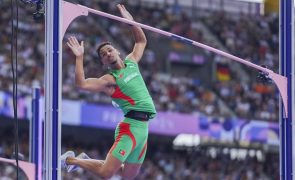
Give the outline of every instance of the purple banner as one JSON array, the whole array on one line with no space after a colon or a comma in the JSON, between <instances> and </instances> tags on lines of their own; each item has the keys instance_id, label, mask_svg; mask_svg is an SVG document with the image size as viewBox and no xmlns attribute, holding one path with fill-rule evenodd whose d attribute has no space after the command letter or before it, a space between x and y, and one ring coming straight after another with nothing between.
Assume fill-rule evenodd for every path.
<instances>
[{"instance_id":1,"label":"purple banner","mask_svg":"<svg viewBox=\"0 0 295 180\"><path fill-rule=\"evenodd\" d=\"M196 133L197 127L197 120L196 122L197 117L193 117L189 115L182 114L176 113L158 113L156 117L151 120L149 127L149 131L153 133L169 135L176 135L180 133ZM81 125L99 127L101 128L114 129L119 122L124 119L123 113L118 109L111 106L101 106L95 105L83 104L80 119L81 117Z\"/></svg>"},{"instance_id":2,"label":"purple banner","mask_svg":"<svg viewBox=\"0 0 295 180\"><path fill-rule=\"evenodd\" d=\"M249 143L252 142L257 142L269 144L274 145L279 145L279 129L278 124L261 121L247 121L247 123L246 123L241 126L240 127L240 141Z\"/></svg>"},{"instance_id":3,"label":"purple banner","mask_svg":"<svg viewBox=\"0 0 295 180\"><path fill-rule=\"evenodd\" d=\"M123 114L120 110L115 108L111 106L102 106L91 104L85 104L83 103L81 107L81 112L80 117L81 121L81 125L92 126L101 128L114 129L119 121L123 120Z\"/></svg>"},{"instance_id":4,"label":"purple banner","mask_svg":"<svg viewBox=\"0 0 295 180\"><path fill-rule=\"evenodd\" d=\"M262 121L239 119L213 118L197 113L195 115L167 112L159 112L155 118L150 121L149 129L150 133L175 136L181 133L193 134L197 134L204 138L220 141L232 142L232 141L236 140L247 143L256 142L274 145L279 145L279 127L277 123L273 123ZM119 122L124 119L123 113L118 109L112 106L89 104L71 100L63 100L62 107L62 120L63 124L87 126L110 129L114 129ZM11 117L13 117L13 107L11 94L0 92L0 115ZM18 117L26 119L31 119L32 115L31 110L31 97L18 98ZM41 109L41 115L45 115L43 109ZM43 103L43 99L41 99L41 104Z\"/></svg>"},{"instance_id":5,"label":"purple banner","mask_svg":"<svg viewBox=\"0 0 295 180\"><path fill-rule=\"evenodd\" d=\"M176 135L182 133L184 133L193 134L197 132L198 124L197 120L198 118L191 115L176 113L169 112L165 113L163 112L159 112L155 118L151 120L149 127L150 132L153 133L161 134L166 135Z\"/></svg>"},{"instance_id":6,"label":"purple banner","mask_svg":"<svg viewBox=\"0 0 295 180\"><path fill-rule=\"evenodd\" d=\"M202 137L212 138L217 140L230 141L234 141L234 130L238 125L238 121L232 120L226 120L220 123L219 119L213 119L209 117L205 116L200 116L199 114L193 115L177 113L167 112L159 112L155 118L150 121L149 128L150 133L160 134L165 135L177 135L181 133L194 134L198 134ZM86 104L82 104L81 117L81 125L98 127L101 128L114 129L119 121L123 120L123 115L120 110L115 108L111 106L103 106Z\"/></svg>"},{"instance_id":7,"label":"purple banner","mask_svg":"<svg viewBox=\"0 0 295 180\"><path fill-rule=\"evenodd\" d=\"M277 145L279 144L279 129L277 124L261 121L248 121L241 119L228 119L208 117L200 114L193 115L168 112L159 112L155 118L150 121L149 129L150 133L175 136L181 133L193 134L197 134L204 138L208 138L225 142L232 142L236 139L239 139L244 142L258 142ZM110 106L102 106L86 104L82 104L82 108L80 116L81 120L81 125L92 126L101 128L114 129L119 121L121 121L124 117L120 110Z\"/></svg>"},{"instance_id":8,"label":"purple banner","mask_svg":"<svg viewBox=\"0 0 295 180\"><path fill-rule=\"evenodd\" d=\"M4 92L0 92L0 115L8 116L9 117L13 117L14 113L13 106L13 99L11 94ZM18 100L17 108L18 112L17 111L18 117L18 118L25 119L30 119L32 116L32 112L31 105L32 101L31 97L19 97Z\"/></svg>"},{"instance_id":9,"label":"purple banner","mask_svg":"<svg viewBox=\"0 0 295 180\"><path fill-rule=\"evenodd\" d=\"M205 60L204 56L201 54L189 54L181 52L172 51L170 52L169 53L167 58L172 62L188 63L193 64L201 65L204 64Z\"/></svg>"}]
</instances>

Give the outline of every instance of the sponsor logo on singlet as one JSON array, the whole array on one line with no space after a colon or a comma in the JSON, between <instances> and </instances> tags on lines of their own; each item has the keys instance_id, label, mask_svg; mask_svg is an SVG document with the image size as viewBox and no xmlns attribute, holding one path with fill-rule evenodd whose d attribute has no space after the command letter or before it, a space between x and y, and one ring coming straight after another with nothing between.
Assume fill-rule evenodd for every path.
<instances>
[{"instance_id":1,"label":"sponsor logo on singlet","mask_svg":"<svg viewBox=\"0 0 295 180\"><path fill-rule=\"evenodd\" d=\"M131 80L137 76L139 76L139 73L138 72L134 72L132 73L125 78L124 81L126 83L127 83Z\"/></svg>"}]
</instances>

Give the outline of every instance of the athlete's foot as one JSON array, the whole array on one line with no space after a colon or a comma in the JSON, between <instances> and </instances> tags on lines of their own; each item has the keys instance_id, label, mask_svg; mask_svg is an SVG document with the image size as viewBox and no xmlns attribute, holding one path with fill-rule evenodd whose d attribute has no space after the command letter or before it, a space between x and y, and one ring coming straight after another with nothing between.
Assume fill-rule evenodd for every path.
<instances>
[{"instance_id":1,"label":"athlete's foot","mask_svg":"<svg viewBox=\"0 0 295 180\"><path fill-rule=\"evenodd\" d=\"M72 172L78 170L80 167L76 165L69 165L69 169L68 167L67 172ZM75 158L80 159L90 159L90 157L85 153L83 152L81 153Z\"/></svg>"},{"instance_id":2,"label":"athlete's foot","mask_svg":"<svg viewBox=\"0 0 295 180\"><path fill-rule=\"evenodd\" d=\"M61 167L64 168L67 172L71 172L68 170L74 165L68 165L66 161L68 157L75 157L75 153L72 151L68 151L64 153L61 157Z\"/></svg>"}]
</instances>

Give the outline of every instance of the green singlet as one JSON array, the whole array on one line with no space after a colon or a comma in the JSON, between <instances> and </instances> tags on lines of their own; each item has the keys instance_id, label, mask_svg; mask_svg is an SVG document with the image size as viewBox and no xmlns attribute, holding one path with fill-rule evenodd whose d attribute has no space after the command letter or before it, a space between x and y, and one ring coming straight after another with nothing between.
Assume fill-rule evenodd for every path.
<instances>
[{"instance_id":1,"label":"green singlet","mask_svg":"<svg viewBox=\"0 0 295 180\"><path fill-rule=\"evenodd\" d=\"M124 62L126 67L118 70L112 70L110 73L114 76L117 85L115 91L112 95L112 99L119 107L123 112L125 114L131 110L146 112L151 113L150 117L154 118L156 114L155 106L139 70L138 64L126 58ZM141 121L129 118L125 118L122 122L119 123L116 129L115 134L115 141L110 151L111 154L122 162L135 163L142 163L145 157L147 145L148 131L148 121Z\"/></svg>"}]
</instances>

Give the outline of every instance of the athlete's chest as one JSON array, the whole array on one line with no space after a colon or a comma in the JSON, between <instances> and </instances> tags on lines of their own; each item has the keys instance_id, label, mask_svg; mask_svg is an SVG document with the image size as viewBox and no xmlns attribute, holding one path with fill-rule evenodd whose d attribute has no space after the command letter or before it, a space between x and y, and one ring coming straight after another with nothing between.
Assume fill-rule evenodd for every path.
<instances>
[{"instance_id":1,"label":"athlete's chest","mask_svg":"<svg viewBox=\"0 0 295 180\"><path fill-rule=\"evenodd\" d=\"M116 74L116 84L119 86L126 86L131 85L135 83L139 80L140 80L141 76L141 75L137 67L136 66L131 64L132 65L129 65Z\"/></svg>"}]
</instances>

